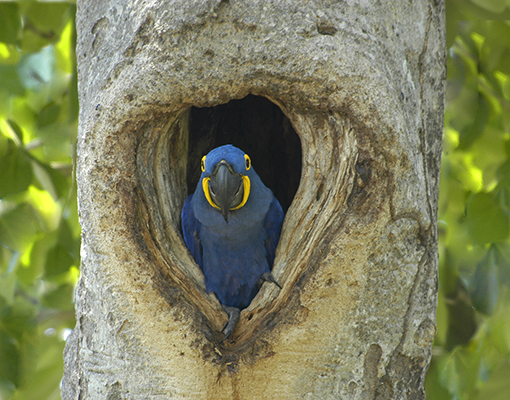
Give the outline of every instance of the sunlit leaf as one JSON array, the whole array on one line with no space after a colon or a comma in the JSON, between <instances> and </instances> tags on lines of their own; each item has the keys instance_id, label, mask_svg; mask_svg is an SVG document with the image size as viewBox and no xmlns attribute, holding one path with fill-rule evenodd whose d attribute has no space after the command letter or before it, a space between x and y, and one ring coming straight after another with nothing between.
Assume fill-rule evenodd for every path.
<instances>
[{"instance_id":1,"label":"sunlit leaf","mask_svg":"<svg viewBox=\"0 0 510 400\"><path fill-rule=\"evenodd\" d=\"M72 151L77 129L77 101L74 44L75 37L74 18L68 11L75 12L75 5L67 2L0 2L0 39L16 44L0 43L0 189L7 188L0 204L0 399L23 400L57 400L60 396L59 384L62 377L62 352L64 343L61 334L62 330L73 327L72 297L79 264L79 229L76 206L76 191L72 179ZM7 8L16 12L5 12Z\"/></svg>"},{"instance_id":2,"label":"sunlit leaf","mask_svg":"<svg viewBox=\"0 0 510 400\"><path fill-rule=\"evenodd\" d=\"M70 5L66 2L56 2L50 3L32 2L26 11L25 19L26 18L25 24L29 26L27 29L33 29L38 31L42 35L51 40L56 40L60 34L69 18L68 11L69 13ZM44 14L44 18L40 17Z\"/></svg>"},{"instance_id":3,"label":"sunlit leaf","mask_svg":"<svg viewBox=\"0 0 510 400\"><path fill-rule=\"evenodd\" d=\"M28 259L27 263L22 262L16 271L17 278L19 283L24 286L29 286L33 284L35 280L43 275L44 271L44 266L46 259L46 255L49 249L55 245L55 239L50 236L52 235L44 235L38 240L36 240L29 250Z\"/></svg>"},{"instance_id":4,"label":"sunlit leaf","mask_svg":"<svg viewBox=\"0 0 510 400\"><path fill-rule=\"evenodd\" d=\"M25 198L25 201L32 206L37 213L42 226L45 231L53 231L57 229L61 219L61 209L60 204L56 202L49 192L37 189L34 185L30 186L27 194Z\"/></svg>"},{"instance_id":5,"label":"sunlit leaf","mask_svg":"<svg viewBox=\"0 0 510 400\"><path fill-rule=\"evenodd\" d=\"M56 52L56 57L57 67L64 72L71 74L73 74L75 70L74 68L75 62L75 34L73 21L70 20L62 32L61 39L55 46Z\"/></svg>"},{"instance_id":6,"label":"sunlit leaf","mask_svg":"<svg viewBox=\"0 0 510 400\"><path fill-rule=\"evenodd\" d=\"M507 139L504 132L491 126L487 126L482 135L478 140L474 142L470 151L473 155L473 164L479 168L483 174L483 185L486 189L497 184L497 176L499 168L507 161L507 156L505 147ZM492 156L487 157L487 153Z\"/></svg>"},{"instance_id":7,"label":"sunlit leaf","mask_svg":"<svg viewBox=\"0 0 510 400\"><path fill-rule=\"evenodd\" d=\"M20 145L23 143L23 139L24 137L22 128L16 123L16 121L11 120L7 120L8 128L9 126L15 136L19 139Z\"/></svg>"},{"instance_id":8,"label":"sunlit leaf","mask_svg":"<svg viewBox=\"0 0 510 400\"><path fill-rule=\"evenodd\" d=\"M3 245L10 249L19 253L24 253L32 243L36 236L35 235L42 229L37 215L32 207L27 204L22 204L12 209L11 209L0 214L0 245Z\"/></svg>"},{"instance_id":9,"label":"sunlit leaf","mask_svg":"<svg viewBox=\"0 0 510 400\"><path fill-rule=\"evenodd\" d=\"M71 179L65 176L63 172L46 164L40 163L36 163L33 167L34 174L41 188L51 194L55 201L61 198L68 198L71 183ZM69 161L69 170L71 169L71 165Z\"/></svg>"}]
</instances>

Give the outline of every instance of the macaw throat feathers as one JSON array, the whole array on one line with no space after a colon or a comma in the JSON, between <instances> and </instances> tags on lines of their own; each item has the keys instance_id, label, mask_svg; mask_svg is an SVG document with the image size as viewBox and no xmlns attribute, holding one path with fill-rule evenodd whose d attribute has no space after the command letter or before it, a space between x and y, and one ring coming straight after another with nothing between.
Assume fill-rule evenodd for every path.
<instances>
[{"instance_id":1,"label":"macaw throat feathers","mask_svg":"<svg viewBox=\"0 0 510 400\"><path fill-rule=\"evenodd\" d=\"M232 211L239 209L245 205L249 197L250 191L250 181L249 176L241 175L243 182L243 197L241 202L236 206L229 209ZM202 181L203 190L206 198L209 204L214 208L221 211L221 208L213 201L210 190L210 177L205 177Z\"/></svg>"}]
</instances>

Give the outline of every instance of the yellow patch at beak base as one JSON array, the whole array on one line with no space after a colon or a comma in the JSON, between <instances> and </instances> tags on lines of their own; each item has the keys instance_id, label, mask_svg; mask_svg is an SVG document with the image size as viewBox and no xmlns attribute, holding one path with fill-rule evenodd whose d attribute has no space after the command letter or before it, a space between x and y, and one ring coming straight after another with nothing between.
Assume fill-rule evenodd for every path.
<instances>
[{"instance_id":1,"label":"yellow patch at beak base","mask_svg":"<svg viewBox=\"0 0 510 400\"><path fill-rule=\"evenodd\" d=\"M245 205L248 199L250 192L250 180L248 176L242 175L243 183L243 198L240 204L236 207L230 209L231 211L239 209ZM209 204L214 208L220 210L220 208L213 201L210 194L209 187L209 183L210 177L205 177L202 181L203 190L206 198Z\"/></svg>"}]
</instances>

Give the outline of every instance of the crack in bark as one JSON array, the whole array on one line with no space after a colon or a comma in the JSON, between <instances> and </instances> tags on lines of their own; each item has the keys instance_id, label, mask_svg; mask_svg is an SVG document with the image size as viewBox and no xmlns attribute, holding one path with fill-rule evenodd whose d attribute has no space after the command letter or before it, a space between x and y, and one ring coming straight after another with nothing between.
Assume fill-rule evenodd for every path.
<instances>
[{"instance_id":1,"label":"crack in bark","mask_svg":"<svg viewBox=\"0 0 510 400\"><path fill-rule=\"evenodd\" d=\"M426 143L425 139L426 131L426 123L425 123L423 107L424 101L424 60L427 50L432 17L432 5L429 5L429 10L424 42L422 51L419 56L419 62L418 62L420 77L420 100L421 122L422 127L419 132L420 140L420 148L422 155L423 166L426 188L427 203L429 210L430 218L432 227L435 223L435 220L430 195L430 190L427 161L426 152Z\"/></svg>"}]
</instances>

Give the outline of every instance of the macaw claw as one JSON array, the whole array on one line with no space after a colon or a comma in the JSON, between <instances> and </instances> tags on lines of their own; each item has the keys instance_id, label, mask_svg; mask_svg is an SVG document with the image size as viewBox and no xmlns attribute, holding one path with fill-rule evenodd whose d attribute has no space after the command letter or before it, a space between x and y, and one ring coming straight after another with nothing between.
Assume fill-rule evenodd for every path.
<instances>
[{"instance_id":1,"label":"macaw claw","mask_svg":"<svg viewBox=\"0 0 510 400\"><path fill-rule=\"evenodd\" d=\"M283 289L282 288L279 283L278 283L270 272L266 272L261 275L261 279L264 281L270 282L273 283L281 289Z\"/></svg>"},{"instance_id":2,"label":"macaw claw","mask_svg":"<svg viewBox=\"0 0 510 400\"><path fill-rule=\"evenodd\" d=\"M223 305L222 307L227 314L229 318L227 322L222 329L221 332L225 333L225 337L222 339L220 343L224 341L226 339L233 333L238 322L240 317L240 308L225 306Z\"/></svg>"}]
</instances>

